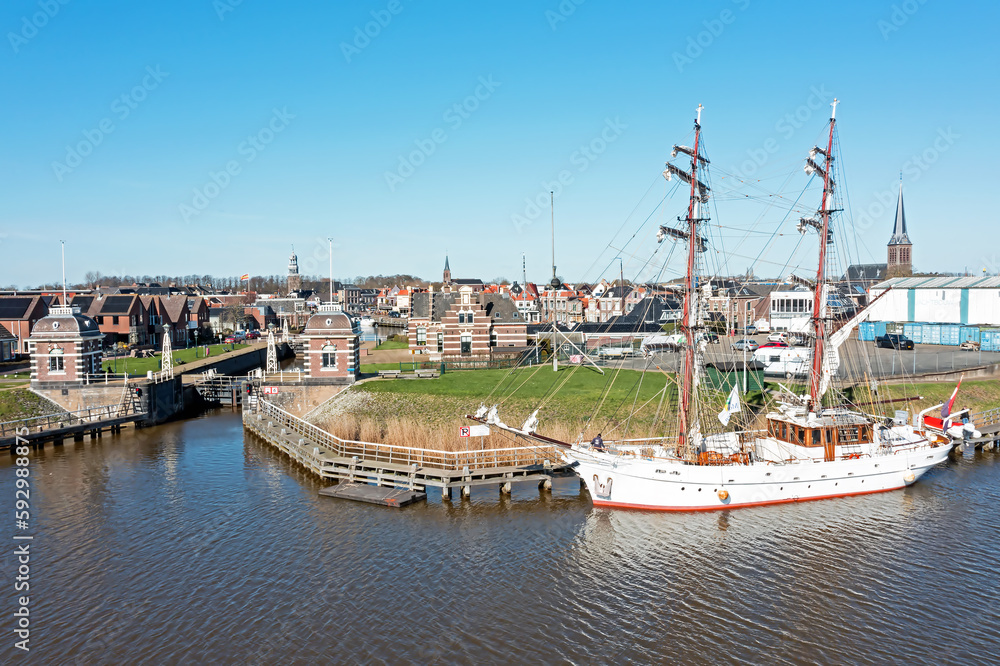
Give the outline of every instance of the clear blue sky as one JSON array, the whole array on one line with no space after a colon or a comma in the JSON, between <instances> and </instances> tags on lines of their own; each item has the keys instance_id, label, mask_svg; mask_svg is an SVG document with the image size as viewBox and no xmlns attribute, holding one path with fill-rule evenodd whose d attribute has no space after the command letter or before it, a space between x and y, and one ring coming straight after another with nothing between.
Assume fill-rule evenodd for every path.
<instances>
[{"instance_id":1,"label":"clear blue sky","mask_svg":"<svg viewBox=\"0 0 1000 666\"><path fill-rule=\"evenodd\" d=\"M566 280L597 279L612 260L606 244L621 245L653 210L668 187L659 177L672 144L688 139L696 104L705 104L703 124L719 202L714 221L730 228L731 270L743 270L759 252L765 235L743 233L777 228L784 212L739 199L724 177L766 148L772 151L753 173L762 188L796 195L805 183L801 159L823 133L830 95L841 99L837 117L854 220L872 218L855 252L861 261L883 261L895 204L891 188L901 169L917 269L946 271L1000 269L993 177L995 172L999 7L992 3L901 2L773 3L751 0L684 3L573 1L489 3L374 0L347 3L210 0L158 3L8 0L0 10L4 129L0 157L4 201L0 229L0 284L32 285L59 279L59 239L66 239L69 281L82 280L85 270L116 274L283 274L292 243L306 271L326 274L326 237L335 235L334 275L409 273L439 280L446 250L455 276L520 278L522 252L526 253L529 279L545 281L551 273L547 206L526 226L514 222L564 169L573 179L556 198L557 264ZM768 251L755 267L758 274L778 274L795 240L792 232L785 246ZM577 151L603 134L611 142L592 159ZM629 248L648 255L650 222ZM679 215L681 202L673 201L656 213L665 221ZM399 165L423 144L413 173ZM935 159L924 168L907 162L926 151ZM804 121L797 130L782 119L797 112ZM883 212L876 201L887 190L893 199ZM638 273L640 260L629 257L625 273ZM83 156L67 155L82 143Z\"/></svg>"}]
</instances>

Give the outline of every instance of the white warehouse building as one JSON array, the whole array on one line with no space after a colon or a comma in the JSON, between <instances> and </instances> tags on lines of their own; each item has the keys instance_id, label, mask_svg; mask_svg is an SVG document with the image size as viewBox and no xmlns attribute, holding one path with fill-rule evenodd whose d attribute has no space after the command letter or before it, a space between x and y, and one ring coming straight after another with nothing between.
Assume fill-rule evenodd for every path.
<instances>
[{"instance_id":1,"label":"white warehouse building","mask_svg":"<svg viewBox=\"0 0 1000 666\"><path fill-rule=\"evenodd\" d=\"M871 300L888 290L892 290L873 305L869 321L922 322L1000 326L1000 277L908 277L890 279L873 286L870 290Z\"/></svg>"}]
</instances>

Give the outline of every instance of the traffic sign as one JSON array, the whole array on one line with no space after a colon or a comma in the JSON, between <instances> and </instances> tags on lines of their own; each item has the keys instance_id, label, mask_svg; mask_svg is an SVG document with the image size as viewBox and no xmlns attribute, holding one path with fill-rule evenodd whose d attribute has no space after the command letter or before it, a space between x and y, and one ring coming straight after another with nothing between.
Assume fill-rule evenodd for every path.
<instances>
[{"instance_id":1,"label":"traffic sign","mask_svg":"<svg viewBox=\"0 0 1000 666\"><path fill-rule=\"evenodd\" d=\"M469 437L470 435L470 427L466 426L462 426L464 427L460 427L460 437Z\"/></svg>"}]
</instances>

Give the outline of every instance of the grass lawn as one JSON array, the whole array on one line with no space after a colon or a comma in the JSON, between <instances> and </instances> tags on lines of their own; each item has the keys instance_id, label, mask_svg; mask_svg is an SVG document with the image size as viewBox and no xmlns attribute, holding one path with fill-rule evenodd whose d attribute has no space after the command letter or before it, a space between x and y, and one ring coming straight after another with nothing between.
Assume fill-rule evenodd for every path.
<instances>
[{"instance_id":1,"label":"grass lawn","mask_svg":"<svg viewBox=\"0 0 1000 666\"><path fill-rule=\"evenodd\" d=\"M531 368L448 372L435 380L389 380L367 383L358 389L379 396L379 404L393 404L386 411L409 415L431 423L451 423L483 404L501 403L500 417L509 423L517 425L541 404L540 417L551 422L579 424L588 421L598 424L613 424L627 418L633 407L647 406L635 420L636 424L653 421L665 385L669 384L660 414L674 409L676 392L672 379L659 373L609 369L604 376L586 367L566 367L554 373L548 366ZM398 368L398 364L387 364L389 369Z\"/></svg>"},{"instance_id":2,"label":"grass lawn","mask_svg":"<svg viewBox=\"0 0 1000 666\"><path fill-rule=\"evenodd\" d=\"M408 343L400 341L387 340L373 348L376 350L389 350L408 349Z\"/></svg>"},{"instance_id":3,"label":"grass lawn","mask_svg":"<svg viewBox=\"0 0 1000 666\"><path fill-rule=\"evenodd\" d=\"M122 374L127 366L129 376L145 376L148 371L158 371L160 367L160 355L150 358L131 358L121 357L117 358L117 373ZM175 366L180 362L187 363L205 357L203 346L196 348L174 350L172 354ZM220 356L234 348L238 350L250 346L245 344L221 344L210 346L211 357ZM116 372L115 367L116 363L115 359L105 360L102 367L106 372Z\"/></svg>"},{"instance_id":4,"label":"grass lawn","mask_svg":"<svg viewBox=\"0 0 1000 666\"><path fill-rule=\"evenodd\" d=\"M882 386L880 390L881 399L923 396L922 400L909 403L896 403L885 406L885 411L890 414L896 409L913 409L918 412L924 409L948 401L957 383L949 382L945 383L926 383L907 385L906 384ZM1000 407L1000 381L963 381L954 405L955 410L967 407L974 413Z\"/></svg>"}]
</instances>

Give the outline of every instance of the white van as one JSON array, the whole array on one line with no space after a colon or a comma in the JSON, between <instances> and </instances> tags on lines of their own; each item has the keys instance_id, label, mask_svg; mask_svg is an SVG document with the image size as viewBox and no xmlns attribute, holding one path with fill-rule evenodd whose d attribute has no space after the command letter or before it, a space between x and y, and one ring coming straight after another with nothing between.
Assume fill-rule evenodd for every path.
<instances>
[{"instance_id":1,"label":"white van","mask_svg":"<svg viewBox=\"0 0 1000 666\"><path fill-rule=\"evenodd\" d=\"M807 377L810 369L810 350L800 348L766 347L755 352L752 359L763 364L763 375L768 376L779 376L787 379Z\"/></svg>"}]
</instances>

